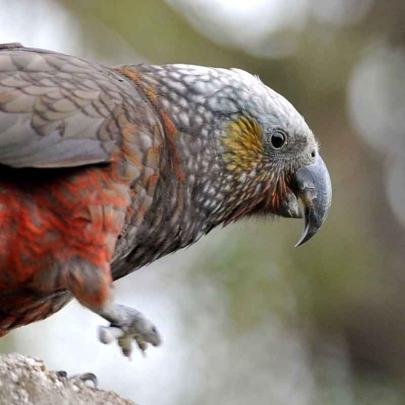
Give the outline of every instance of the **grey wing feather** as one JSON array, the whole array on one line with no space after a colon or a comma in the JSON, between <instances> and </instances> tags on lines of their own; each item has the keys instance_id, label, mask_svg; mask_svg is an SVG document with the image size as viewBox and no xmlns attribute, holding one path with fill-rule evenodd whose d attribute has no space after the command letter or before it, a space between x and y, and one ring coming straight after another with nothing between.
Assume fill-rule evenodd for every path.
<instances>
[{"instance_id":1,"label":"grey wing feather","mask_svg":"<svg viewBox=\"0 0 405 405\"><path fill-rule=\"evenodd\" d=\"M16 167L69 167L110 161L113 153L120 141L121 134L117 117L122 110L126 99L130 98L130 85L109 68L88 62L81 59L56 53L36 50L20 47L13 48L0 46L0 164Z\"/></svg>"}]
</instances>

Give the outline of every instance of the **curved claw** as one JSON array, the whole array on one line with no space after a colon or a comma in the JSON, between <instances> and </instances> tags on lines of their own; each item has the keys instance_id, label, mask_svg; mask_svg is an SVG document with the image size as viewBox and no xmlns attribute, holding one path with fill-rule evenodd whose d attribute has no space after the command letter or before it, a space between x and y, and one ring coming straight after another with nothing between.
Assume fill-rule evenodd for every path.
<instances>
[{"instance_id":1,"label":"curved claw","mask_svg":"<svg viewBox=\"0 0 405 405\"><path fill-rule=\"evenodd\" d=\"M98 386L98 381L97 377L94 373L90 372L86 372L88 373L81 374L76 377L78 378L85 383L90 382L92 383L94 388L97 388Z\"/></svg>"}]
</instances>

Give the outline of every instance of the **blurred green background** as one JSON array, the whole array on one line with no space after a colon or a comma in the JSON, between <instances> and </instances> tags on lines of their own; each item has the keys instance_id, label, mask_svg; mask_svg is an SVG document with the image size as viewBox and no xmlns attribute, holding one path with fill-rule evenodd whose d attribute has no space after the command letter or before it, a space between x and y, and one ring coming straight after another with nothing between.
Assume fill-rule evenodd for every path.
<instances>
[{"instance_id":1,"label":"blurred green background","mask_svg":"<svg viewBox=\"0 0 405 405\"><path fill-rule=\"evenodd\" d=\"M104 347L96 340L97 317L74 302L51 319L17 330L0 341L0 352L16 351L43 358L50 367L74 373L92 370L99 376L100 384L142 404L189 404L390 405L405 404L405 265L405 3L401 0L119 0L21 0L12 2L0 0L0 42L21 41L24 45L52 49L114 65L128 63L182 63L241 68L260 76L261 80L290 100L306 119L320 141L322 153L332 176L334 197L329 219L319 234L307 245L294 249L303 224L293 220L249 220L216 231L191 248L164 259L117 282L117 300L140 309L159 326L166 342L161 348L149 350L146 360L137 352L131 363L121 357L116 347Z\"/></svg>"}]
</instances>

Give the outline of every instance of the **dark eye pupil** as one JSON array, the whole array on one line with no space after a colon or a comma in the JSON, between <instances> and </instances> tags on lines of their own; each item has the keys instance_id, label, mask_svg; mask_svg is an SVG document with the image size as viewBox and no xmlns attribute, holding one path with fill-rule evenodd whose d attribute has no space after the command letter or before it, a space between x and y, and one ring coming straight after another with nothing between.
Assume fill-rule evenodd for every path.
<instances>
[{"instance_id":1,"label":"dark eye pupil","mask_svg":"<svg viewBox=\"0 0 405 405\"><path fill-rule=\"evenodd\" d=\"M271 137L271 143L274 148L278 149L282 147L284 145L285 141L285 136L284 134L279 132L275 132Z\"/></svg>"}]
</instances>

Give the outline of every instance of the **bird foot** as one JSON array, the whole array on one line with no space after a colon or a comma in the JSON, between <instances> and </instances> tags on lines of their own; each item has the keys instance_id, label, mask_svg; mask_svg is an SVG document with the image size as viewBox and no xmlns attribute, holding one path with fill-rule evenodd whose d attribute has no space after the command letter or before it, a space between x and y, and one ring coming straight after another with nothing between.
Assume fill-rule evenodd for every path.
<instances>
[{"instance_id":1,"label":"bird foot","mask_svg":"<svg viewBox=\"0 0 405 405\"><path fill-rule=\"evenodd\" d=\"M66 371L62 370L58 370L60 371L56 371L56 375L57 375L59 379L78 379L87 384L89 382L96 388L98 387L98 383L97 376L93 373L89 372L81 374L74 375L69 377Z\"/></svg>"},{"instance_id":2,"label":"bird foot","mask_svg":"<svg viewBox=\"0 0 405 405\"><path fill-rule=\"evenodd\" d=\"M111 322L109 326L99 326L99 340L104 344L109 344L116 340L124 356L130 358L131 356L133 347L132 342L135 341L138 347L144 355L149 343L154 346L159 346L161 343L161 338L159 333L155 326L140 312L132 308L121 305L116 305L114 309L114 315L119 314L118 319ZM111 321L111 317L105 317Z\"/></svg>"}]
</instances>

